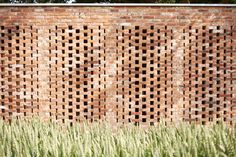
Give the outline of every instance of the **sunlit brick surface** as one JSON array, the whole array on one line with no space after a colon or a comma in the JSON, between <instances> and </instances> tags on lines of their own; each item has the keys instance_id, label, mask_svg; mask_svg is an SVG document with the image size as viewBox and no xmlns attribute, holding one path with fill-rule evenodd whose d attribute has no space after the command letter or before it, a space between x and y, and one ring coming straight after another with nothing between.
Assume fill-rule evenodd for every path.
<instances>
[{"instance_id":1,"label":"sunlit brick surface","mask_svg":"<svg viewBox=\"0 0 236 157\"><path fill-rule=\"evenodd\" d=\"M0 116L7 120L13 117L31 117L38 114L46 119L51 118L63 122L67 120L72 122L76 121L106 119L112 122L154 124L163 118L171 122L183 121L205 123L224 120L228 123L236 123L236 7L117 7L0 7Z\"/></svg>"}]
</instances>

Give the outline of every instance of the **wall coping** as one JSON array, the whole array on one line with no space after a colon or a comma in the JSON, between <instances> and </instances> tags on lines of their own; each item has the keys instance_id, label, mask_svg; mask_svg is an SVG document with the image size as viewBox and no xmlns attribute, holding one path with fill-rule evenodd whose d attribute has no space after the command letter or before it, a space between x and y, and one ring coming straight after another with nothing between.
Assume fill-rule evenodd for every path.
<instances>
[{"instance_id":1,"label":"wall coping","mask_svg":"<svg viewBox=\"0 0 236 157\"><path fill-rule=\"evenodd\" d=\"M236 7L236 4L183 4L185 3L179 4L158 4L148 3L150 4L144 3L73 3L69 4L65 3L38 3L34 4L26 3L16 4L2 3L1 2L0 7Z\"/></svg>"}]
</instances>

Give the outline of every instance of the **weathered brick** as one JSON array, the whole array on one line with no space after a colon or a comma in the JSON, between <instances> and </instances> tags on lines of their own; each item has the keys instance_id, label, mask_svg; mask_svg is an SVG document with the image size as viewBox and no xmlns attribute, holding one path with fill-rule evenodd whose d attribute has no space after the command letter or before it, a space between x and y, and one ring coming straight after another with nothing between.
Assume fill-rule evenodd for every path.
<instances>
[{"instance_id":1,"label":"weathered brick","mask_svg":"<svg viewBox=\"0 0 236 157\"><path fill-rule=\"evenodd\" d=\"M157 122L163 118L170 122L183 121L205 123L212 121L219 121L223 118L228 123L236 123L235 95L236 79L235 75L236 25L236 7L124 7L120 6L108 7L39 7L33 6L31 7L0 7L0 106L0 115L5 119L24 116L29 118L36 114L46 118L57 119L62 122L67 119L72 122L87 120L107 119L113 122L128 123L128 122L148 124L150 122Z\"/></svg>"}]
</instances>

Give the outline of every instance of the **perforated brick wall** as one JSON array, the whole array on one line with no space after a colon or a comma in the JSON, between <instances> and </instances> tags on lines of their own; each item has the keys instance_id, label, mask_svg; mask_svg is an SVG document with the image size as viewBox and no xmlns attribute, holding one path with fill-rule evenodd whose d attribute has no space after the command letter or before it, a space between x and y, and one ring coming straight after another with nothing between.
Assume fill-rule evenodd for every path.
<instances>
[{"instance_id":1,"label":"perforated brick wall","mask_svg":"<svg viewBox=\"0 0 236 157\"><path fill-rule=\"evenodd\" d=\"M174 122L179 121L197 122L205 124L211 121L224 121L231 124L236 122L236 7L209 7L141 6L99 6L95 7L83 6L57 7L57 6L6 7L0 6L0 116L7 120L13 117L30 117L38 115L46 119L51 118L63 122L67 120L72 122L76 121L106 119L112 122L153 124L163 119Z\"/></svg>"}]
</instances>

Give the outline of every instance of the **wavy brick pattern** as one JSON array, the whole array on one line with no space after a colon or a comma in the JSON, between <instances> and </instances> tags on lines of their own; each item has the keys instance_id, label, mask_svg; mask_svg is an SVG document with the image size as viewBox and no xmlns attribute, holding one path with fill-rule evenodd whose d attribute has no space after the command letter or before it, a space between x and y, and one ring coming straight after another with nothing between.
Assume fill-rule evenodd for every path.
<instances>
[{"instance_id":1,"label":"wavy brick pattern","mask_svg":"<svg viewBox=\"0 0 236 157\"><path fill-rule=\"evenodd\" d=\"M13 117L24 117L29 118L36 115L57 120L61 122L68 121L72 122L85 120L94 121L100 119L106 119L114 123L128 123L153 124L159 122L163 117L169 122L186 121L206 124L211 121L224 121L230 124L235 123L236 119L236 71L236 7L163 7L159 6L153 7L126 7L122 6L104 7L52 7L0 7L0 116L7 120Z\"/></svg>"}]
</instances>

